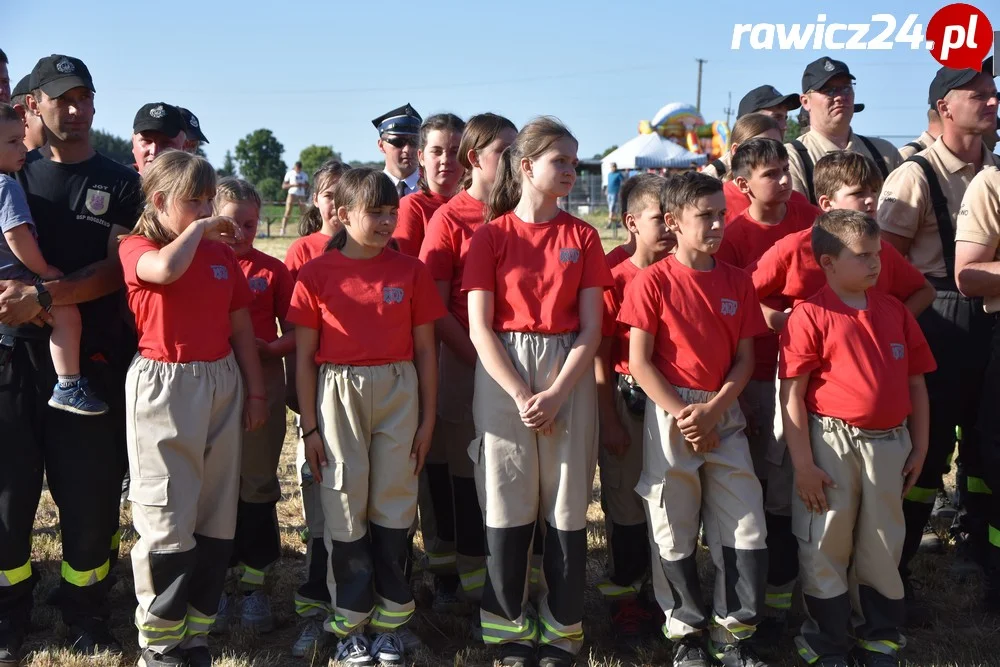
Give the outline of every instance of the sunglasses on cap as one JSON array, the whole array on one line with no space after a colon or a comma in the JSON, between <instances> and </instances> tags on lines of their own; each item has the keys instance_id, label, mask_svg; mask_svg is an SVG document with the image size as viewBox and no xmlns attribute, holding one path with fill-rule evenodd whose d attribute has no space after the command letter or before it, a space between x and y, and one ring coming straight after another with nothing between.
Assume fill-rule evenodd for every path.
<instances>
[{"instance_id":1,"label":"sunglasses on cap","mask_svg":"<svg viewBox=\"0 0 1000 667\"><path fill-rule=\"evenodd\" d=\"M418 144L418 140L416 136L402 135L388 135L383 137L383 141L397 148L402 148L406 146L416 147Z\"/></svg>"},{"instance_id":2,"label":"sunglasses on cap","mask_svg":"<svg viewBox=\"0 0 1000 667\"><path fill-rule=\"evenodd\" d=\"M811 91L821 94L829 98L833 98L839 96L846 96L854 94L855 87L853 83L836 86L825 86L822 88Z\"/></svg>"}]
</instances>

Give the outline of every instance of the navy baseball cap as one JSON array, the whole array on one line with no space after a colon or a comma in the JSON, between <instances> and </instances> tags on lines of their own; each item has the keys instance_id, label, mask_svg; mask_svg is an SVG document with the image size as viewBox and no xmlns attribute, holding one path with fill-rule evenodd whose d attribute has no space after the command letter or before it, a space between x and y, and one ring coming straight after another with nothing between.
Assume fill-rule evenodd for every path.
<instances>
[{"instance_id":1,"label":"navy baseball cap","mask_svg":"<svg viewBox=\"0 0 1000 667\"><path fill-rule=\"evenodd\" d=\"M783 105L789 111L800 108L801 103L797 94L782 95L774 86L764 85L751 90L740 100L737 117L738 118L757 111Z\"/></svg>"},{"instance_id":2,"label":"navy baseball cap","mask_svg":"<svg viewBox=\"0 0 1000 667\"><path fill-rule=\"evenodd\" d=\"M856 79L851 73L848 67L844 62L827 57L822 57L807 65L802 78L802 92L806 92L818 90L821 88L832 78L839 75L845 75L849 77L853 80Z\"/></svg>"},{"instance_id":3,"label":"navy baseball cap","mask_svg":"<svg viewBox=\"0 0 1000 667\"><path fill-rule=\"evenodd\" d=\"M30 75L29 84L30 90L40 90L50 97L57 98L76 87L84 87L96 92L90 72L84 63L80 59L58 54L54 54L38 60Z\"/></svg>"},{"instance_id":4,"label":"navy baseball cap","mask_svg":"<svg viewBox=\"0 0 1000 667\"><path fill-rule=\"evenodd\" d=\"M982 72L971 69L954 69L946 67L939 68L929 87L928 102L931 109L936 108L936 102L941 99L950 91L965 85L982 73L986 73L993 77L993 57L989 57L982 63Z\"/></svg>"},{"instance_id":5,"label":"navy baseball cap","mask_svg":"<svg viewBox=\"0 0 1000 667\"><path fill-rule=\"evenodd\" d=\"M186 128L179 110L175 106L162 102L144 104L136 114L133 124L133 133L137 134L143 131L155 131L160 132L171 138L175 137Z\"/></svg>"},{"instance_id":6,"label":"navy baseball cap","mask_svg":"<svg viewBox=\"0 0 1000 667\"><path fill-rule=\"evenodd\" d=\"M188 139L193 139L205 143L210 143L202 131L199 119L188 109L181 107L176 107L181 115L185 125L185 131Z\"/></svg>"}]
</instances>

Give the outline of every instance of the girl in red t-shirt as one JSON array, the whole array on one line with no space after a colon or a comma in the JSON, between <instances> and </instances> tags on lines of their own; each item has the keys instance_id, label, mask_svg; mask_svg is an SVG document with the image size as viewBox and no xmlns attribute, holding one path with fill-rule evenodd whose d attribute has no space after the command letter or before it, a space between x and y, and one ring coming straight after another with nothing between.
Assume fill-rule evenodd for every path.
<instances>
[{"instance_id":1,"label":"girl in red t-shirt","mask_svg":"<svg viewBox=\"0 0 1000 667\"><path fill-rule=\"evenodd\" d=\"M597 232L592 226L558 209L557 200L568 195L576 181L577 142L565 127L551 118L539 118L526 125L503 154L490 199L488 221L475 232L467 256L462 288L468 292L470 336L478 355L473 409L477 436L469 451L477 461L477 481L484 500L487 538L487 576L481 609L483 641L501 645L500 662L505 665L532 662L535 642L540 642L539 663L550 667L569 666L583 644L582 615L586 562L586 520L597 456L598 408L593 362L601 336L602 292L613 283ZM524 591L535 526L537 518L546 521L543 569L547 586L538 603L538 624L526 614Z\"/></svg>"},{"instance_id":2,"label":"girl in red t-shirt","mask_svg":"<svg viewBox=\"0 0 1000 667\"><path fill-rule=\"evenodd\" d=\"M312 204L301 218L299 229L300 237L291 243L286 252L285 264L291 272L293 279L297 276L298 271L306 262L323 253L333 236L341 227L336 215L336 208L333 198L333 190L342 175L350 168L337 160L327 160L313 175L312 181L313 187Z\"/></svg>"},{"instance_id":3,"label":"girl in red t-shirt","mask_svg":"<svg viewBox=\"0 0 1000 667\"><path fill-rule=\"evenodd\" d=\"M265 387L248 308L252 296L231 246L239 240L240 232L230 217L211 217L216 185L215 171L206 160L178 151L167 151L147 167L142 181L146 204L134 231L123 239L119 248L130 309L135 317L140 346L126 377L126 421L133 521L140 538L131 553L138 606L136 614L142 665L175 659L199 666L212 664L206 641L216 614L233 543L239 491L239 462L243 429L258 429L267 419Z\"/></svg>"},{"instance_id":4,"label":"girl in red t-shirt","mask_svg":"<svg viewBox=\"0 0 1000 667\"><path fill-rule=\"evenodd\" d=\"M338 217L344 228L335 235L328 251L300 270L288 316L296 331L297 387L306 457L320 491L325 519L325 538L330 546L330 567L336 586L333 611L323 627L340 639L333 660L355 665L403 664L404 647L397 633L411 618L415 605L402 566L407 556L408 533L416 514L418 475L426 457L434 425L437 375L433 322L445 312L429 273L420 261L386 248L395 227L398 195L392 182L384 173L370 169L354 169L343 175L334 192ZM376 634L371 643L364 633L368 627Z\"/></svg>"},{"instance_id":5,"label":"girl in red t-shirt","mask_svg":"<svg viewBox=\"0 0 1000 667\"><path fill-rule=\"evenodd\" d=\"M517 131L513 123L499 115L488 113L471 117L463 132L459 150L459 159L467 175L465 188L435 212L428 224L420 255L435 281L439 294L450 312L436 322L436 333L440 343L438 412L432 446L425 469L432 494L437 530L436 541L431 541L426 529L423 536L428 560L453 564L449 572L436 571L434 608L443 611L462 605L456 594L460 583L465 599L477 601L481 598L485 575L485 541L482 515L476 489L473 464L467 453L468 444L476 436L472 413L472 402L476 353L468 334L467 295L461 291L465 259L473 233L484 221L486 202L494 182L500 155L515 139Z\"/></svg>"},{"instance_id":6,"label":"girl in red t-shirt","mask_svg":"<svg viewBox=\"0 0 1000 667\"><path fill-rule=\"evenodd\" d=\"M459 159L459 145L465 125L461 118L451 113L432 115L422 123L419 137L418 160L420 166L419 191L401 198L397 225L394 236L402 253L415 257L419 254L428 222L435 211L454 196L464 175Z\"/></svg>"},{"instance_id":7,"label":"girl in red t-shirt","mask_svg":"<svg viewBox=\"0 0 1000 667\"><path fill-rule=\"evenodd\" d=\"M240 492L234 550L230 562L239 580L237 600L241 624L246 628L269 633L275 626L268 598L263 589L266 574L280 556L279 530L275 510L280 494L277 468L286 430L284 356L294 352L294 334L289 332L279 337L278 322L282 321L282 330L287 330L284 320L287 314L294 282L289 271L282 261L252 247L260 219L261 199L255 188L243 179L226 178L219 181L215 202L215 213L236 221L242 237L234 247L238 262L253 296L249 309L264 375L267 399L268 417L263 429L244 432L241 465ZM223 594L215 624L224 627L232 608L228 595Z\"/></svg>"}]
</instances>

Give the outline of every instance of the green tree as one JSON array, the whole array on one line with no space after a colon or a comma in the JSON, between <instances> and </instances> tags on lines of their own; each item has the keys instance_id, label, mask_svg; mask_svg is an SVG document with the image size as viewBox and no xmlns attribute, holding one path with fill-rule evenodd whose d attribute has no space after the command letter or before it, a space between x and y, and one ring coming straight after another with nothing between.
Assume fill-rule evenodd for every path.
<instances>
[{"instance_id":1,"label":"green tree","mask_svg":"<svg viewBox=\"0 0 1000 667\"><path fill-rule=\"evenodd\" d=\"M284 150L283 146L268 129L258 129L239 140L235 148L235 160L239 168L239 173L248 181L258 186L265 179L269 178L276 179L280 184L287 170L286 164L281 157Z\"/></svg>"},{"instance_id":2,"label":"green tree","mask_svg":"<svg viewBox=\"0 0 1000 667\"><path fill-rule=\"evenodd\" d=\"M130 165L134 163L131 140L119 137L103 130L92 130L90 134L91 143L94 149L107 157L123 164Z\"/></svg>"},{"instance_id":3,"label":"green tree","mask_svg":"<svg viewBox=\"0 0 1000 667\"><path fill-rule=\"evenodd\" d=\"M595 154L593 159L602 159L615 150L616 150L620 147L617 145L612 145L604 150L601 154Z\"/></svg>"},{"instance_id":4,"label":"green tree","mask_svg":"<svg viewBox=\"0 0 1000 667\"><path fill-rule=\"evenodd\" d=\"M282 201L284 198L284 193L281 188L282 178L272 178L268 177L258 181L255 185L261 197L264 201Z\"/></svg>"},{"instance_id":5,"label":"green tree","mask_svg":"<svg viewBox=\"0 0 1000 667\"><path fill-rule=\"evenodd\" d=\"M224 162L221 168L217 169L217 175L220 177L236 176L236 166L231 151L227 150L224 158Z\"/></svg>"},{"instance_id":6,"label":"green tree","mask_svg":"<svg viewBox=\"0 0 1000 667\"><path fill-rule=\"evenodd\" d=\"M302 150L299 157L304 172L311 177L314 172L327 160L333 160L342 161L342 156L330 146L310 145Z\"/></svg>"},{"instance_id":7,"label":"green tree","mask_svg":"<svg viewBox=\"0 0 1000 667\"><path fill-rule=\"evenodd\" d=\"M789 117L787 121L786 129L784 139L785 142L790 142L796 139L800 136L801 129L797 120L793 118Z\"/></svg>"},{"instance_id":8,"label":"green tree","mask_svg":"<svg viewBox=\"0 0 1000 667\"><path fill-rule=\"evenodd\" d=\"M352 160L347 163L350 168L369 168L378 170L382 170L386 164L381 161L366 161Z\"/></svg>"}]
</instances>

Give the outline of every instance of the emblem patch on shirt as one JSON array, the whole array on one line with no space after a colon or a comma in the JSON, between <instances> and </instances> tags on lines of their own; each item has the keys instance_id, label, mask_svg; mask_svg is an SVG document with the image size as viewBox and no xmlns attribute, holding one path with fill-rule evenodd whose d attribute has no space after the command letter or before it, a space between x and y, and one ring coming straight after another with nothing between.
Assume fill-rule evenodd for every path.
<instances>
[{"instance_id":1,"label":"emblem patch on shirt","mask_svg":"<svg viewBox=\"0 0 1000 667\"><path fill-rule=\"evenodd\" d=\"M384 287L382 291L384 304L397 304L402 302L404 297L404 290L399 287Z\"/></svg>"},{"instance_id":2,"label":"emblem patch on shirt","mask_svg":"<svg viewBox=\"0 0 1000 667\"><path fill-rule=\"evenodd\" d=\"M57 71L63 74L70 74L75 72L75 66L72 62L64 58L56 63L55 67Z\"/></svg>"},{"instance_id":3,"label":"emblem patch on shirt","mask_svg":"<svg viewBox=\"0 0 1000 667\"><path fill-rule=\"evenodd\" d=\"M560 263L577 263L580 258L580 250L576 248L564 248L560 250L559 259Z\"/></svg>"},{"instance_id":4,"label":"emblem patch on shirt","mask_svg":"<svg viewBox=\"0 0 1000 667\"><path fill-rule=\"evenodd\" d=\"M248 280L248 284L252 292L257 293L262 293L266 291L268 287L268 281L266 277L253 277Z\"/></svg>"},{"instance_id":5,"label":"emblem patch on shirt","mask_svg":"<svg viewBox=\"0 0 1000 667\"><path fill-rule=\"evenodd\" d=\"M722 298L721 301L721 314L727 316L735 316L737 312L738 302L732 299Z\"/></svg>"},{"instance_id":6,"label":"emblem patch on shirt","mask_svg":"<svg viewBox=\"0 0 1000 667\"><path fill-rule=\"evenodd\" d=\"M213 273L213 277L218 280L228 280L228 268L224 265L210 265Z\"/></svg>"},{"instance_id":7,"label":"emblem patch on shirt","mask_svg":"<svg viewBox=\"0 0 1000 667\"><path fill-rule=\"evenodd\" d=\"M896 343L892 343L890 346L893 358L896 360L900 360L904 358L905 354L905 348L903 344Z\"/></svg>"},{"instance_id":8,"label":"emblem patch on shirt","mask_svg":"<svg viewBox=\"0 0 1000 667\"><path fill-rule=\"evenodd\" d=\"M85 205L90 212L95 215L102 215L106 213L109 207L110 195L106 192L95 189L88 189L86 194Z\"/></svg>"}]
</instances>

